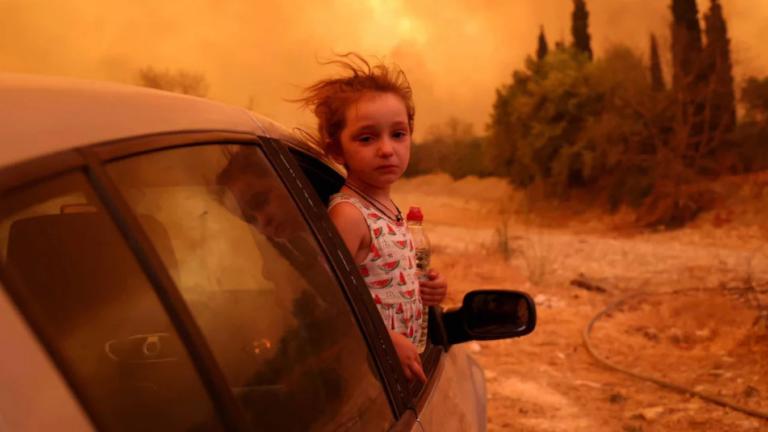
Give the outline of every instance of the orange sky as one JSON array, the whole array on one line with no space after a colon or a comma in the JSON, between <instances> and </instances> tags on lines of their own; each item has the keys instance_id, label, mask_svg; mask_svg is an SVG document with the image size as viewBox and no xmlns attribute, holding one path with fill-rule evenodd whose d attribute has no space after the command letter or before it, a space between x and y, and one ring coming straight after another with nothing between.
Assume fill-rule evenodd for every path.
<instances>
[{"instance_id":1,"label":"orange sky","mask_svg":"<svg viewBox=\"0 0 768 432\"><path fill-rule=\"evenodd\" d=\"M354 51L386 58L402 65L414 87L417 108L416 135L452 115L473 122L476 131L483 131L496 90L535 48L539 25L545 25L550 42L568 36L572 0L314 0L255 1L251 0L128 0L0 0L0 71L55 74L133 83L139 67L183 68L204 73L210 83L210 98L244 106L251 100L254 109L289 126L301 125L311 128L311 118L283 99L299 96L299 88L333 70L317 66L317 59L326 59L334 52ZM669 0L586 0L591 13L592 44L598 56L606 46L623 41L645 54L649 31L658 32L663 46L668 46ZM768 57L760 52L760 30L768 25L768 0L722 0L729 23L737 77L749 74L768 75ZM708 6L709 0L699 0L700 10Z\"/></svg>"}]
</instances>

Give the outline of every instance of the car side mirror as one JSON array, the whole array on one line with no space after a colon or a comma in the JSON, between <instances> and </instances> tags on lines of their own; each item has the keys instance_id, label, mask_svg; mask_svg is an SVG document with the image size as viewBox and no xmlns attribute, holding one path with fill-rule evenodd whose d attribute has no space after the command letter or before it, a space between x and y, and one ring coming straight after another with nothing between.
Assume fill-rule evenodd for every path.
<instances>
[{"instance_id":1,"label":"car side mirror","mask_svg":"<svg viewBox=\"0 0 768 432\"><path fill-rule=\"evenodd\" d=\"M512 338L527 335L534 330L536 323L536 311L535 304L529 295L520 291L498 290L477 290L465 295L461 308L444 312L442 316L447 344L451 345L472 340L492 340Z\"/></svg>"}]
</instances>

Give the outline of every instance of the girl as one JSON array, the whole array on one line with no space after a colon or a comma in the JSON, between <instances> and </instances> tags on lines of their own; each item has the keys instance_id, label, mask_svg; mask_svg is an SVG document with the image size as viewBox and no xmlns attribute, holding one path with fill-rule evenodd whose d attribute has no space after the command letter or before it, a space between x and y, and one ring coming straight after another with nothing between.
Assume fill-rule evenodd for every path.
<instances>
[{"instance_id":1,"label":"girl","mask_svg":"<svg viewBox=\"0 0 768 432\"><path fill-rule=\"evenodd\" d=\"M414 115L414 107L411 89L403 71L380 64L372 66L358 54L348 54L331 63L341 66L347 72L346 76L322 80L307 88L300 102L313 111L318 121L318 145L332 158L347 169L346 182L339 193L333 196L329 205L329 215L357 263L387 328L407 379L426 381L417 347L423 321L428 318L422 314L423 305L439 305L445 297L448 284L438 272L431 269L421 283L417 277L413 244L400 210L390 197L391 186L405 171L409 161Z\"/></svg>"}]
</instances>

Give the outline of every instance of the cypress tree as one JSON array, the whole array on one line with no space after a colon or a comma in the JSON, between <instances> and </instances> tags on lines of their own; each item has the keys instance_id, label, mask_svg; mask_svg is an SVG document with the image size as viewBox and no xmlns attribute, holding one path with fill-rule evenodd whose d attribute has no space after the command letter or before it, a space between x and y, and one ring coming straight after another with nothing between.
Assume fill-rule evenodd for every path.
<instances>
[{"instance_id":1,"label":"cypress tree","mask_svg":"<svg viewBox=\"0 0 768 432\"><path fill-rule=\"evenodd\" d=\"M709 141L707 134L707 122L705 118L707 110L707 93L708 75L703 50L696 0L672 0L671 8L673 17L671 33L672 37L672 54L673 60L672 87L676 102L676 127L685 132L686 140L685 144L686 164L693 163L698 160L697 156Z\"/></svg>"},{"instance_id":2,"label":"cypress tree","mask_svg":"<svg viewBox=\"0 0 768 432\"><path fill-rule=\"evenodd\" d=\"M696 81L702 70L702 57L703 49L696 0L672 0L672 12L673 16L672 31L673 77L673 87L676 92L684 92L687 84Z\"/></svg>"},{"instance_id":3,"label":"cypress tree","mask_svg":"<svg viewBox=\"0 0 768 432\"><path fill-rule=\"evenodd\" d=\"M665 86L662 71L657 41L655 35L652 33L650 37L650 73L652 88L655 91L661 91L665 90Z\"/></svg>"},{"instance_id":4,"label":"cypress tree","mask_svg":"<svg viewBox=\"0 0 768 432\"><path fill-rule=\"evenodd\" d=\"M574 0L574 7L572 15L572 26L573 46L578 50L586 54L590 60L593 58L593 52L591 46L591 37L589 33L589 13L587 9L585 0Z\"/></svg>"},{"instance_id":5,"label":"cypress tree","mask_svg":"<svg viewBox=\"0 0 768 432\"><path fill-rule=\"evenodd\" d=\"M709 130L713 132L718 131L730 132L735 127L736 118L734 84L730 51L730 41L728 36L727 25L723 16L722 6L718 0L711 0L710 9L705 15L706 44L705 51L708 70L711 81L709 99L710 103Z\"/></svg>"},{"instance_id":6,"label":"cypress tree","mask_svg":"<svg viewBox=\"0 0 768 432\"><path fill-rule=\"evenodd\" d=\"M541 25L538 41L537 53L536 54L538 60L543 60L548 53L549 49L548 44L544 31L544 27Z\"/></svg>"}]
</instances>

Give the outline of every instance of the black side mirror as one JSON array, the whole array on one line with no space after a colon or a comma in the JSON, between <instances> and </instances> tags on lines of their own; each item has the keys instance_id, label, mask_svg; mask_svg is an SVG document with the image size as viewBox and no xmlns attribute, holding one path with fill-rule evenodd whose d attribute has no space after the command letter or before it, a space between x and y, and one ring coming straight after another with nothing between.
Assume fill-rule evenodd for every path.
<instances>
[{"instance_id":1,"label":"black side mirror","mask_svg":"<svg viewBox=\"0 0 768 432\"><path fill-rule=\"evenodd\" d=\"M532 332L536 324L536 313L535 304L529 295L523 292L503 290L478 290L466 294L461 308L444 312L442 317L445 329L445 335L448 345L460 343L472 340L490 340L503 339L523 336Z\"/></svg>"}]
</instances>

